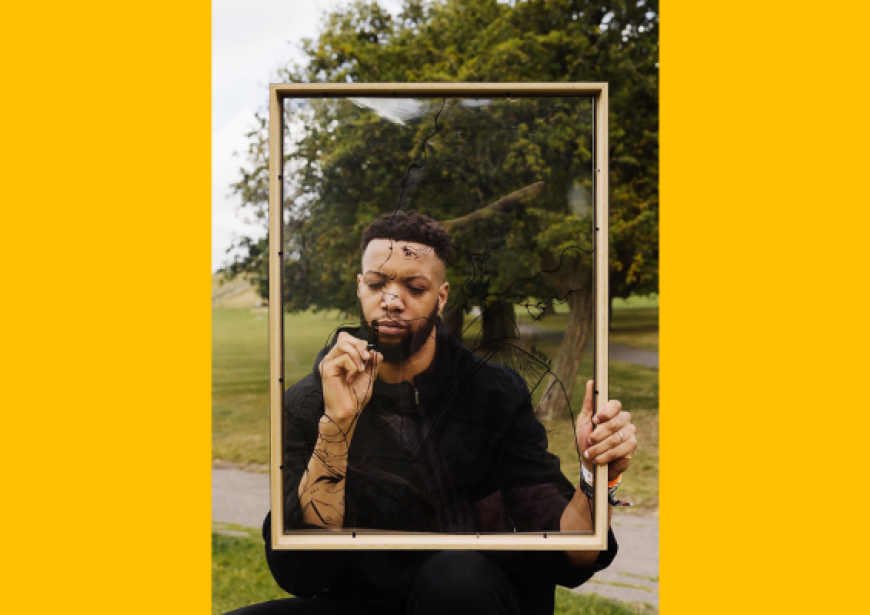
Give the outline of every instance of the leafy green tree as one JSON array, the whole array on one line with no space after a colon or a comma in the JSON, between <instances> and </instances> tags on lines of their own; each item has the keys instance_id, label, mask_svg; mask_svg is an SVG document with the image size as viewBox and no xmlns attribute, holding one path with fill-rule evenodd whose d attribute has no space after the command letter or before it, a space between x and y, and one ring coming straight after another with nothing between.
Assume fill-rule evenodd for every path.
<instances>
[{"instance_id":1,"label":"leafy green tree","mask_svg":"<svg viewBox=\"0 0 870 615\"><path fill-rule=\"evenodd\" d=\"M529 297L560 297L567 301L572 317L552 371L559 375L570 397L592 320L589 254L577 248L577 236L588 235L589 219L572 208L568 196L573 181L581 191L592 186L579 170L591 160L588 121L565 110L507 106L489 113L488 120L510 119L511 132L490 131L490 143L456 136L473 134L474 112L442 101L425 101L431 106L416 125L377 121L377 111L343 99L287 106L288 137L295 145L285 159L287 210L285 301L288 309L330 308L353 309L356 299L351 281L357 269L359 234L370 219L392 206L414 206L425 201L425 212L447 223L459 245L475 247L460 252L452 266L472 278L463 288L466 301L451 316L460 322L464 308L482 300L492 307L528 302ZM608 2L556 0L507 4L490 0L406 1L398 15L392 16L375 2L358 2L325 15L319 38L302 42L307 61L283 70L278 78L286 82L345 82L606 81L610 84L611 296L656 291L658 256L658 1ZM233 187L245 207L264 218L269 194L265 118L259 117L259 124L249 135L248 164ZM260 271L260 286L265 295L266 240L242 239L248 256L230 265L229 272ZM539 120L561 113L576 119L576 132L548 129ZM540 409L547 416L563 414L567 402L561 395L545 398ZM501 246L484 271L480 272L481 246ZM448 129L433 135L433 118L438 104L448 105L439 118ZM409 168L408 161L427 163L407 173L398 191L395 170ZM439 189L419 193L424 178ZM292 132L303 122L306 128L299 137ZM435 148L454 155L433 156ZM557 272L532 278L535 271ZM523 259L503 257L521 252Z\"/></svg>"}]
</instances>

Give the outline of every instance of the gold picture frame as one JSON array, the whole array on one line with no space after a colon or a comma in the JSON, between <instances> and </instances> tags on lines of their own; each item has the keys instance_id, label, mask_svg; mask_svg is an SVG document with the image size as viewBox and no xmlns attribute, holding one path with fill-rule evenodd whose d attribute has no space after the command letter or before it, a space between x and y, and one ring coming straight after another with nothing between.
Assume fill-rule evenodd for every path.
<instances>
[{"instance_id":1,"label":"gold picture frame","mask_svg":"<svg viewBox=\"0 0 870 615\"><path fill-rule=\"evenodd\" d=\"M595 470L594 531L590 533L566 533L442 534L375 531L303 531L285 532L283 483L281 475L283 434L284 360L282 245L282 206L284 202L282 174L284 121L283 102L289 98L360 97L382 98L441 97L487 97L498 98L548 96L586 97L593 99L594 137L594 230L595 354L596 412L608 402L608 85L604 83L459 83L297 84L270 85L269 114L269 262L270 447L271 529L273 549L302 550L400 549L405 550L606 550L608 527L607 466L597 466Z\"/></svg>"}]
</instances>

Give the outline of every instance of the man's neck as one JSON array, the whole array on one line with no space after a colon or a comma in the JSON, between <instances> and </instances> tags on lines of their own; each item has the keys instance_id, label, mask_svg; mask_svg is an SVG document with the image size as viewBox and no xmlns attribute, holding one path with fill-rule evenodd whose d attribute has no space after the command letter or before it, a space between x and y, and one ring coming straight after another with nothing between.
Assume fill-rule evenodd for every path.
<instances>
[{"instance_id":1,"label":"man's neck","mask_svg":"<svg viewBox=\"0 0 870 615\"><path fill-rule=\"evenodd\" d=\"M436 346L436 339L432 335L421 348L418 352L408 359L398 364L384 363L380 366L378 373L378 378L389 384L394 384L406 381L413 383L413 378L417 375L425 371L431 364L434 359Z\"/></svg>"}]
</instances>

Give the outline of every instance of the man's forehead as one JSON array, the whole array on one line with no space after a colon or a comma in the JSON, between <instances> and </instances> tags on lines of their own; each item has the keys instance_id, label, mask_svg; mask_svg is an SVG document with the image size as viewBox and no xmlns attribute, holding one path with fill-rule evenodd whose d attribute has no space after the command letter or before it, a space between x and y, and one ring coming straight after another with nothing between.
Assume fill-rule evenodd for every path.
<instances>
[{"instance_id":1,"label":"man's forehead","mask_svg":"<svg viewBox=\"0 0 870 615\"><path fill-rule=\"evenodd\" d=\"M427 277L431 277L443 268L443 264L432 247L420 243L385 239L374 239L368 244L362 258L363 273L381 272L387 275L394 275L399 271L404 278L414 273Z\"/></svg>"},{"instance_id":2,"label":"man's forehead","mask_svg":"<svg viewBox=\"0 0 870 615\"><path fill-rule=\"evenodd\" d=\"M387 239L374 239L367 246L362 259L364 264L373 259L390 260L391 264L395 261L397 263L407 261L424 263L434 261L440 261L434 249L430 246L414 242L394 241Z\"/></svg>"}]
</instances>

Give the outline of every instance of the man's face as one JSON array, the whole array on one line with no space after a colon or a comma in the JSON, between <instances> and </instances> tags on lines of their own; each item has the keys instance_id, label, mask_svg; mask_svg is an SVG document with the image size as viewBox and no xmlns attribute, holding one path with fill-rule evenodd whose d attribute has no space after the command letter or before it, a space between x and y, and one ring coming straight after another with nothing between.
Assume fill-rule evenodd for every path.
<instances>
[{"instance_id":1,"label":"man's face","mask_svg":"<svg viewBox=\"0 0 870 615\"><path fill-rule=\"evenodd\" d=\"M363 273L358 275L358 296L360 300L364 330L369 335L372 321L378 322L378 350L384 354L384 361L388 363L398 363L416 353L431 335L437 316L446 304L449 286L445 281L445 267L431 247L416 243L376 238L369 243L362 257Z\"/></svg>"}]
</instances>

